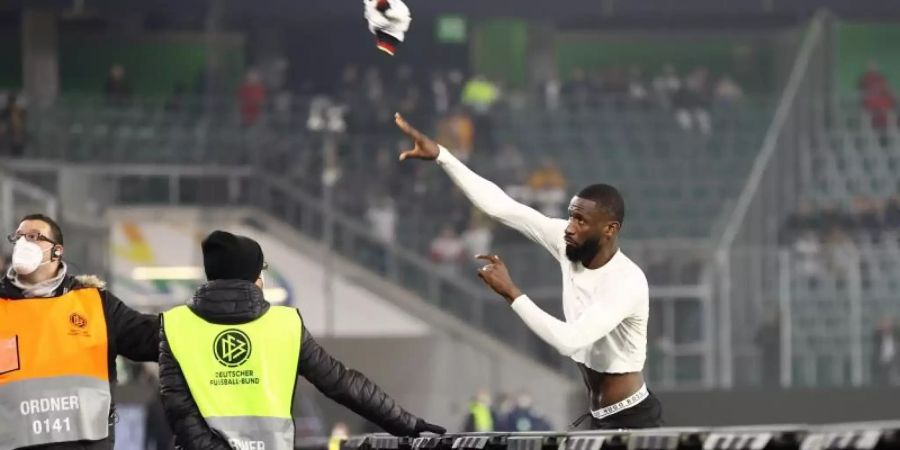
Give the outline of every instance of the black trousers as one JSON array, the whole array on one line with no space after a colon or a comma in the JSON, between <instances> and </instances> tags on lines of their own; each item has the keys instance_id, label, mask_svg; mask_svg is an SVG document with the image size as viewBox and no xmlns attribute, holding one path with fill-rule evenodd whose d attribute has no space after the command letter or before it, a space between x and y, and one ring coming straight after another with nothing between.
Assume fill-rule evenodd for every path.
<instances>
[{"instance_id":1,"label":"black trousers","mask_svg":"<svg viewBox=\"0 0 900 450\"><path fill-rule=\"evenodd\" d=\"M648 397L638 404L630 408L618 412L600 419L592 418L591 423L591 429L595 430L656 428L663 425L661 401L651 392Z\"/></svg>"}]
</instances>

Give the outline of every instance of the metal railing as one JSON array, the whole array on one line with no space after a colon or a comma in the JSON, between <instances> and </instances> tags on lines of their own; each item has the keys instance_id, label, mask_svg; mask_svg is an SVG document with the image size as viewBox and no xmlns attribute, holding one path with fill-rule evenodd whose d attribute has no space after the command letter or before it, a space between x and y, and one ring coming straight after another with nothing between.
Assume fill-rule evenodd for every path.
<instances>
[{"instance_id":1,"label":"metal railing","mask_svg":"<svg viewBox=\"0 0 900 450\"><path fill-rule=\"evenodd\" d=\"M788 213L795 210L802 187L798 175L803 153L809 151L808 127L823 116L822 101L828 88L829 56L826 38L827 14L819 13L810 22L797 54L786 86L748 180L731 212L715 251L719 334L718 360L720 384L724 388L752 382L759 370L747 370L754 366L753 333L766 311L778 306L775 296L778 291L778 262L776 248L779 227Z\"/></svg>"},{"instance_id":2,"label":"metal railing","mask_svg":"<svg viewBox=\"0 0 900 450\"><path fill-rule=\"evenodd\" d=\"M42 213L56 218L58 210L58 203L55 197L41 188L4 172L0 170L0 223L5 233L15 230L17 225L16 221L26 214L35 213Z\"/></svg>"},{"instance_id":3,"label":"metal railing","mask_svg":"<svg viewBox=\"0 0 900 450\"><path fill-rule=\"evenodd\" d=\"M250 206L264 211L309 237L323 243L323 262L331 252L358 263L367 269L413 292L425 301L455 316L551 367L562 370L570 369L571 365L553 349L531 333L509 313L507 306L473 277L468 280L459 274L445 272L422 256L388 242L384 242L358 220L328 206L326 198L305 193L288 181L269 175L264 176L248 168L208 168L136 165L95 166L73 165L62 167L50 163L14 162L12 167L25 177L37 179L48 185L59 185L65 180L81 180L73 185L66 183L67 190L77 191L101 203L95 214L102 217L105 207L117 205L161 205L209 207ZM653 285L651 300L657 320L651 334L652 357L648 359L648 379L661 388L710 388L714 383L713 352L712 298L708 276L700 275L691 286L677 280L670 285ZM664 253L670 257L684 259L691 255L701 260L707 250L698 242L626 243L626 249L639 261ZM560 288L556 286L529 289L529 295L549 311L560 314ZM530 256L503 255L511 260L533 261L534 254ZM78 189L78 182L87 184L88 188ZM108 232L100 238L108 241Z\"/></svg>"},{"instance_id":4,"label":"metal railing","mask_svg":"<svg viewBox=\"0 0 900 450\"><path fill-rule=\"evenodd\" d=\"M545 450L572 449L622 450L633 448L651 450L684 450L738 448L779 448L787 450L841 448L852 450L896 448L900 443L900 422L893 421L814 425L798 424L767 426L699 427L663 428L640 430L616 430L470 433L458 433L439 436L429 435L414 438L396 437L381 433L341 438L302 438L295 441L297 450L327 450L334 447L343 450Z\"/></svg>"},{"instance_id":5,"label":"metal railing","mask_svg":"<svg viewBox=\"0 0 900 450\"><path fill-rule=\"evenodd\" d=\"M245 205L261 209L313 239L322 241L327 231L333 235L331 250L337 254L359 263L368 269L415 293L424 300L458 317L504 342L511 343L528 355L545 355L540 360L551 367L560 368L564 359L554 352L548 354L546 344L530 337L522 325L510 319L508 308L486 289L452 274L444 273L423 257L392 244L383 242L367 227L343 213L329 209L323 198L305 194L290 183L272 176L259 174L249 168L211 168L147 165L117 165L113 166L73 165L62 167L49 163L12 161L9 166L24 177L43 180L46 185L58 185L62 179L77 179L89 185L82 193L101 203L95 213L102 216L105 208L118 205L157 205L215 207ZM531 351L536 347L544 347L537 351Z\"/></svg>"}]
</instances>

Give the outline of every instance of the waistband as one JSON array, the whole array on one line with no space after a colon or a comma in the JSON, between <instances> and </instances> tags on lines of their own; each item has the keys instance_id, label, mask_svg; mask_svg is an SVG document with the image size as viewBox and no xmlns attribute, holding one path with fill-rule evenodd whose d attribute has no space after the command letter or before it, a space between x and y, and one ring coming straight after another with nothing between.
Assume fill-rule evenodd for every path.
<instances>
[{"instance_id":1,"label":"waistband","mask_svg":"<svg viewBox=\"0 0 900 450\"><path fill-rule=\"evenodd\" d=\"M645 383L638 391L627 398L617 403L601 408L598 410L592 410L591 415L596 419L602 419L609 416L630 408L640 403L644 400L649 397L649 392Z\"/></svg>"}]
</instances>

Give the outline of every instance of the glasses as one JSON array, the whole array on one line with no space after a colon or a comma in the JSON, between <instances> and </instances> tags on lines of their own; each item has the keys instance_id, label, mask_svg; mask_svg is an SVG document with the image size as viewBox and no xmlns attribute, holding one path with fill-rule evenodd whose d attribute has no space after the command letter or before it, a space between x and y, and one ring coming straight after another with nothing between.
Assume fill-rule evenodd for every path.
<instances>
[{"instance_id":1,"label":"glasses","mask_svg":"<svg viewBox=\"0 0 900 450\"><path fill-rule=\"evenodd\" d=\"M264 261L262 267L262 271L267 271L269 269L269 265L268 263Z\"/></svg>"},{"instance_id":2,"label":"glasses","mask_svg":"<svg viewBox=\"0 0 900 450\"><path fill-rule=\"evenodd\" d=\"M54 245L59 245L55 241L43 235L39 232L35 232L19 233L20 232L13 233L7 236L8 241L14 244L20 239L24 237L27 241L32 242L39 242L41 241L50 243Z\"/></svg>"}]
</instances>

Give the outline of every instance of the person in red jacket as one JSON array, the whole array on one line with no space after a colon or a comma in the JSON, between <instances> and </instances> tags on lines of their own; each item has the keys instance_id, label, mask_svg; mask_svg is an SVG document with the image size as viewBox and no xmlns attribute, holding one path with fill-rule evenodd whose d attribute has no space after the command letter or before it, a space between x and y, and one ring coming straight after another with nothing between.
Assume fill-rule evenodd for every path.
<instances>
[{"instance_id":1,"label":"person in red jacket","mask_svg":"<svg viewBox=\"0 0 900 450\"><path fill-rule=\"evenodd\" d=\"M255 70L249 70L244 81L241 85L238 93L242 123L245 126L252 126L258 121L262 113L263 107L266 100L266 90L259 73Z\"/></svg>"}]
</instances>

